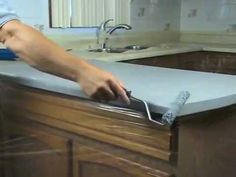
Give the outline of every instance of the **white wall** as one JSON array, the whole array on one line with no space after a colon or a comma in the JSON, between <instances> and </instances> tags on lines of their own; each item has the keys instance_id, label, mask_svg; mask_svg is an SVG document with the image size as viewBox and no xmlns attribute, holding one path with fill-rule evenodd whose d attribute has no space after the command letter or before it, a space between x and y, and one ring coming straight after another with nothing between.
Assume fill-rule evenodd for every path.
<instances>
[{"instance_id":1,"label":"white wall","mask_svg":"<svg viewBox=\"0 0 236 177\"><path fill-rule=\"evenodd\" d=\"M44 7L45 9L44 2L45 1L31 0L7 0L10 5L17 13L23 20L29 24L34 24L41 23L41 24L45 21L44 18L45 18L47 14L45 12Z\"/></svg>"},{"instance_id":2,"label":"white wall","mask_svg":"<svg viewBox=\"0 0 236 177\"><path fill-rule=\"evenodd\" d=\"M47 34L68 34L87 33L95 33L95 29L88 28L84 29L85 28L75 29L50 29L49 26L49 8L48 1L50 0L7 0L12 8L15 10L20 17L23 22L32 26L38 25L42 25L45 27L44 28L43 32Z\"/></svg>"},{"instance_id":3,"label":"white wall","mask_svg":"<svg viewBox=\"0 0 236 177\"><path fill-rule=\"evenodd\" d=\"M169 28L175 31L179 29L180 13L180 4L181 0L133 0L131 10L131 23L135 31L160 31ZM83 29L69 29L53 30L49 28L49 13L48 0L8 0L10 4L18 14L24 22L32 26L39 24L40 25L44 25L44 33L50 34L61 33L61 32L66 33L77 33L90 32L92 33L96 30L89 28Z\"/></svg>"},{"instance_id":4,"label":"white wall","mask_svg":"<svg viewBox=\"0 0 236 177\"><path fill-rule=\"evenodd\" d=\"M236 0L182 0L181 15L181 31L196 32L236 32Z\"/></svg>"},{"instance_id":5,"label":"white wall","mask_svg":"<svg viewBox=\"0 0 236 177\"><path fill-rule=\"evenodd\" d=\"M181 4L181 0L133 0L131 12L131 23L135 31L161 31L168 28L168 23L171 30L178 30L179 28L183 31L217 31L224 32L233 30L230 25L236 24L236 0L182 0L182 6ZM24 22L33 26L37 24L44 25L44 32L48 34L75 33L94 33L95 29L88 28L76 29L63 29L55 30L49 29L49 19L48 0L8 0L10 5L15 9ZM181 15L181 21L180 18L180 13Z\"/></svg>"}]
</instances>

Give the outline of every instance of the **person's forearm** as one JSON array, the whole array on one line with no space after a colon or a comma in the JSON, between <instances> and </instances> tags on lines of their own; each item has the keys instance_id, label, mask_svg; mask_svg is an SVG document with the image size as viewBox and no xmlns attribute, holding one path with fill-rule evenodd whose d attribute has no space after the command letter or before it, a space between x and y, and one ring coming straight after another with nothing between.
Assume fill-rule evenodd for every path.
<instances>
[{"instance_id":1,"label":"person's forearm","mask_svg":"<svg viewBox=\"0 0 236 177\"><path fill-rule=\"evenodd\" d=\"M38 69L79 83L81 88L85 93L87 95L98 100L112 100L120 98L127 103L129 103L129 99L124 89L124 85L111 74L93 66L89 64L80 58L73 56L66 52L61 48L45 37L39 32L32 28L18 21L14 20L5 24L0 30L0 42L4 43L4 45L14 51L18 56L24 60L29 64L34 67Z\"/></svg>"},{"instance_id":2,"label":"person's forearm","mask_svg":"<svg viewBox=\"0 0 236 177\"><path fill-rule=\"evenodd\" d=\"M18 21L12 21L3 26L1 30L3 35L0 39L4 44L7 47L16 53L19 57L23 59L32 66L40 70L47 72L78 82L79 78L80 72L87 64L83 61L67 53L61 48L56 45L45 37L39 32L30 27L25 25Z\"/></svg>"}]
</instances>

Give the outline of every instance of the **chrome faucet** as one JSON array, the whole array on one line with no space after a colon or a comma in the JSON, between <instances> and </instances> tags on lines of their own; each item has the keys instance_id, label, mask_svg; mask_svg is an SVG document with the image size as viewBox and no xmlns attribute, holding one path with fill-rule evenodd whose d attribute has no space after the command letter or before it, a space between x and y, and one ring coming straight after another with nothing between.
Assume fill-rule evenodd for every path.
<instances>
[{"instance_id":1,"label":"chrome faucet","mask_svg":"<svg viewBox=\"0 0 236 177\"><path fill-rule=\"evenodd\" d=\"M119 24L115 26L106 32L110 35L115 31L118 29L120 29L131 30L132 28L130 25L126 24Z\"/></svg>"},{"instance_id":2,"label":"chrome faucet","mask_svg":"<svg viewBox=\"0 0 236 177\"><path fill-rule=\"evenodd\" d=\"M112 34L112 33L118 29L132 30L131 29L133 28L130 25L126 24L119 24L115 26L107 31L107 24L111 21L113 21L113 19L108 19L110 20L107 20L102 23L101 24L97 30L97 44L99 45L101 39L101 35L104 35L105 37L105 39L103 41L102 46L101 46L103 50L106 50L106 44L109 38L108 36Z\"/></svg>"},{"instance_id":3,"label":"chrome faucet","mask_svg":"<svg viewBox=\"0 0 236 177\"><path fill-rule=\"evenodd\" d=\"M103 33L106 33L107 29L107 24L111 21L113 21L113 19L109 19L101 23L99 27L98 27L96 32L97 42L98 46L99 45L101 36L105 34Z\"/></svg>"}]
</instances>

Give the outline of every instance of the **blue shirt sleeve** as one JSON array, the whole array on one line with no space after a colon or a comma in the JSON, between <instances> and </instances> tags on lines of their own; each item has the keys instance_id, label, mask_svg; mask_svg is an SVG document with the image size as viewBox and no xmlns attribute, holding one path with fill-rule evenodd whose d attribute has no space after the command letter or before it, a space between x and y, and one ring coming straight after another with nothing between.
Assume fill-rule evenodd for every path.
<instances>
[{"instance_id":1,"label":"blue shirt sleeve","mask_svg":"<svg viewBox=\"0 0 236 177\"><path fill-rule=\"evenodd\" d=\"M9 6L6 0L0 0L0 28L5 24L10 21L13 20L17 19L18 21L19 17L16 14Z\"/></svg>"}]
</instances>

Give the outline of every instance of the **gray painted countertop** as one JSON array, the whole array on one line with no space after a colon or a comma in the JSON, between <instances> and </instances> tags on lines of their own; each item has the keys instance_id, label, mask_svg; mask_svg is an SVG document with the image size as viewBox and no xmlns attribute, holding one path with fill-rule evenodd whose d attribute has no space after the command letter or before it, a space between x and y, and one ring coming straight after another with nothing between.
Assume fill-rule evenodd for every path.
<instances>
[{"instance_id":1,"label":"gray painted countertop","mask_svg":"<svg viewBox=\"0 0 236 177\"><path fill-rule=\"evenodd\" d=\"M151 111L162 114L166 112L180 92L184 90L189 91L191 95L179 115L179 116L186 115L228 106L236 103L236 76L232 75L217 74L182 70L137 65L122 63L109 62L93 60L89 60L89 62L112 73L125 83L127 89L132 91L133 96L134 96L147 101L150 105ZM20 61L0 61L0 78L9 80L27 86L78 97L87 98L82 92L78 84L52 75L41 72Z\"/></svg>"}]
</instances>

